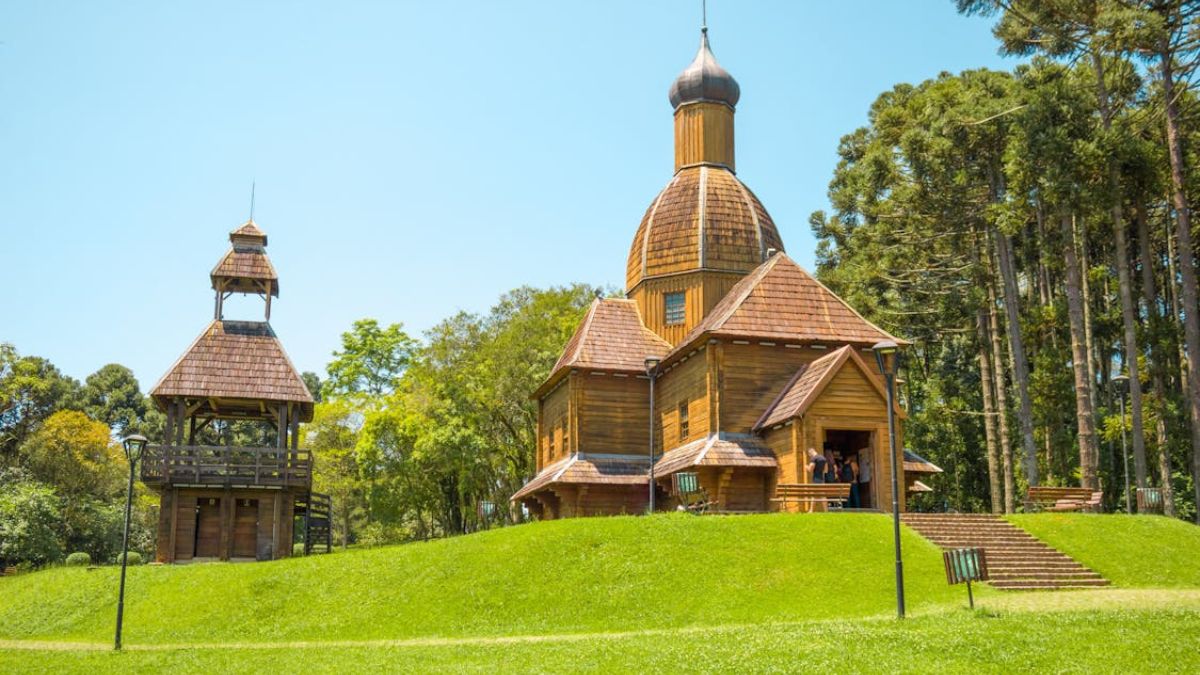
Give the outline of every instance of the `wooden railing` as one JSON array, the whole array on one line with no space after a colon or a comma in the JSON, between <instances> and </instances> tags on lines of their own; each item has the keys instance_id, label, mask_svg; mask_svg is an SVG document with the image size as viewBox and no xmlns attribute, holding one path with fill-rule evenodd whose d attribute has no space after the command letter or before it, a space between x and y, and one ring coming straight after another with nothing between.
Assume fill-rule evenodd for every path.
<instances>
[{"instance_id":1,"label":"wooden railing","mask_svg":"<svg viewBox=\"0 0 1200 675\"><path fill-rule=\"evenodd\" d=\"M312 479L312 456L309 450L271 447L183 446L148 446L143 455L141 473L143 482L154 485L190 484L195 485L308 487Z\"/></svg>"}]
</instances>

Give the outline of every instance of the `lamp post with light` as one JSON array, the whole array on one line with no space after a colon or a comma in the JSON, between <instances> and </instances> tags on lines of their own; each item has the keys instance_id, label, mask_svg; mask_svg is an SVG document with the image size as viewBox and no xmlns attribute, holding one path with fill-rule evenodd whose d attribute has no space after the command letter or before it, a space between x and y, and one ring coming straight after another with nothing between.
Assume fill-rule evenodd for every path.
<instances>
[{"instance_id":1,"label":"lamp post with light","mask_svg":"<svg viewBox=\"0 0 1200 675\"><path fill-rule=\"evenodd\" d=\"M643 360L649 382L649 442L648 451L649 461L648 514L653 514L655 509L655 493L654 460L655 456L654 445L655 413L654 409L655 401L655 383L658 367L661 362L660 357L648 356Z\"/></svg>"},{"instance_id":2,"label":"lamp post with light","mask_svg":"<svg viewBox=\"0 0 1200 675\"><path fill-rule=\"evenodd\" d=\"M899 618L904 618L905 614L903 567L900 534L900 516L896 429L894 402L894 389L895 377L899 359L899 346L895 341L887 340L875 344L872 349L875 355L878 367L885 380L886 385L890 459L894 540L897 610Z\"/></svg>"},{"instance_id":3,"label":"lamp post with light","mask_svg":"<svg viewBox=\"0 0 1200 675\"><path fill-rule=\"evenodd\" d=\"M123 444L124 451L129 463L129 474L125 512L124 529L121 558L121 567L115 638L115 649L120 650L122 646L122 634L123 612L130 527L132 498L136 464L140 459L148 442L147 438L141 435L135 434L124 439Z\"/></svg>"},{"instance_id":4,"label":"lamp post with light","mask_svg":"<svg viewBox=\"0 0 1200 675\"><path fill-rule=\"evenodd\" d=\"M1132 514L1132 504L1130 498L1129 468L1126 435L1125 416L1125 396L1129 382L1129 377L1124 374L1119 374L1111 379L1117 390L1120 408L1121 443L1124 474L1124 493L1127 513Z\"/></svg>"}]
</instances>

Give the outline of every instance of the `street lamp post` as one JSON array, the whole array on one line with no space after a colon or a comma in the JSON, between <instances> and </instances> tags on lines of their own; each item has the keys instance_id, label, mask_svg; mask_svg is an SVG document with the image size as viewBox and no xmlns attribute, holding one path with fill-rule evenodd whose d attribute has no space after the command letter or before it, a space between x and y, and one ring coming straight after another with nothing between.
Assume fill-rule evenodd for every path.
<instances>
[{"instance_id":1,"label":"street lamp post","mask_svg":"<svg viewBox=\"0 0 1200 675\"><path fill-rule=\"evenodd\" d=\"M135 468L148 442L148 438L135 434L124 439L123 444L124 451L129 463L129 474L125 512L124 529L121 558L121 567L115 638L115 649L119 651L122 647L122 635L123 613L130 525L132 497L135 477Z\"/></svg>"},{"instance_id":2,"label":"street lamp post","mask_svg":"<svg viewBox=\"0 0 1200 675\"><path fill-rule=\"evenodd\" d=\"M645 368L649 381L649 444L648 449L649 463L648 514L653 514L655 509L655 488L654 465L655 454L654 447L655 413L655 383L658 367L661 362L660 358L653 356L647 356L644 361Z\"/></svg>"},{"instance_id":3,"label":"street lamp post","mask_svg":"<svg viewBox=\"0 0 1200 675\"><path fill-rule=\"evenodd\" d=\"M1112 382L1116 386L1119 400L1120 412L1121 441L1124 476L1124 492L1127 513L1132 514L1132 505L1130 497L1129 468L1126 436L1125 415L1125 394L1130 378L1122 373L1112 378Z\"/></svg>"},{"instance_id":4,"label":"street lamp post","mask_svg":"<svg viewBox=\"0 0 1200 675\"><path fill-rule=\"evenodd\" d=\"M898 618L905 618L905 608L903 568L900 534L900 512L896 428L894 404L894 386L899 357L899 347L895 341L887 340L875 344L873 349L879 369L885 380L886 386L890 457L894 540L896 588Z\"/></svg>"}]
</instances>

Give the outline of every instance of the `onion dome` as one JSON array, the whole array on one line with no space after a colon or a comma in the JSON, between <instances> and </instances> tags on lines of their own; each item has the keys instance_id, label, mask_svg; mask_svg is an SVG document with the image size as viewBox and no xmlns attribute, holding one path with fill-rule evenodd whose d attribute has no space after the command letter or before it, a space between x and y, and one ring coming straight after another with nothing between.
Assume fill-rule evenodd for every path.
<instances>
[{"instance_id":1,"label":"onion dome","mask_svg":"<svg viewBox=\"0 0 1200 675\"><path fill-rule=\"evenodd\" d=\"M627 264L627 292L647 278L703 270L749 273L767 259L769 250L783 251L782 240L772 219L757 197L728 168L702 165L682 168L676 174L647 210L634 237Z\"/></svg>"},{"instance_id":2,"label":"onion dome","mask_svg":"<svg viewBox=\"0 0 1200 675\"><path fill-rule=\"evenodd\" d=\"M706 28L702 28L700 48L691 64L676 78L669 90L669 100L674 109L684 104L703 101L723 103L735 108L740 96L740 89L735 79L718 64L710 48Z\"/></svg>"}]
</instances>

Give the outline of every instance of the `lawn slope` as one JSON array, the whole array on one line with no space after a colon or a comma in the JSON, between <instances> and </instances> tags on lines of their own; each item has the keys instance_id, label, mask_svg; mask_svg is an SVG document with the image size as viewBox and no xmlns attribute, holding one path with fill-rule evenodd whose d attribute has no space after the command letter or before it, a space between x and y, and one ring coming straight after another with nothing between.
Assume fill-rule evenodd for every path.
<instances>
[{"instance_id":1,"label":"lawn slope","mask_svg":"<svg viewBox=\"0 0 1200 675\"><path fill-rule=\"evenodd\" d=\"M1200 527L1175 519L1158 516L1134 516L1115 514L1040 513L1007 516L1009 520L1038 538L1096 571L1118 586L1167 588L1200 587Z\"/></svg>"},{"instance_id":2,"label":"lawn slope","mask_svg":"<svg viewBox=\"0 0 1200 675\"><path fill-rule=\"evenodd\" d=\"M590 518L523 525L446 540L255 564L212 564L131 568L126 606L126 644L143 644L395 639L438 636L481 636L636 630L872 616L894 611L891 520L878 514L771 515L703 518L673 514L651 517ZM0 580L0 639L33 639L101 642L110 639L115 609L116 569L61 568ZM907 530L904 536L908 604L912 612L961 601L961 589L946 588L939 549Z\"/></svg>"}]
</instances>

